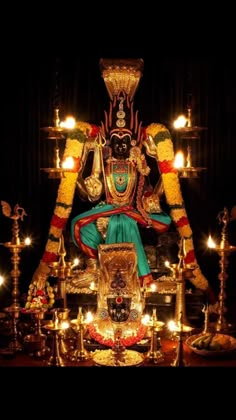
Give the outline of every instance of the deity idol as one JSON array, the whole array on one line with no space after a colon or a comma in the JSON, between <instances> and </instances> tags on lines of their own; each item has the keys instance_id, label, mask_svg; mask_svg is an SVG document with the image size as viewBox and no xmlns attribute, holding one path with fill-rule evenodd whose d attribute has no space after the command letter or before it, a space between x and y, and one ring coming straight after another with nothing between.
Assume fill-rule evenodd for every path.
<instances>
[{"instance_id":1,"label":"deity idol","mask_svg":"<svg viewBox=\"0 0 236 420\"><path fill-rule=\"evenodd\" d=\"M156 123L143 127L134 108L133 98L142 75L143 60L112 60L100 59L101 71L110 99L110 106L100 127L85 122L77 122L75 129L68 132L63 160L72 155L75 165L74 173L66 173L61 181L49 231L48 239L42 259L33 276L33 280L39 276L50 274L50 264L58 259L58 246L62 232L66 227L71 210L75 192L77 187L82 198L91 202L93 207L89 210L74 217L71 224L71 233L73 241L88 258L88 264L86 270L80 270L77 276L67 281L67 293L77 293L82 287L88 287L90 283L98 278L99 247L103 244L108 245L112 244L133 243L137 254L137 269L140 286L152 282L152 277L139 230L139 226L153 229L160 235L169 229L172 222L181 238L185 239L185 263L193 265L191 283L203 290L208 290L208 283L196 261L192 236L192 232L186 212L177 171L174 167L174 150L170 133L164 125ZM150 186L150 169L147 157L153 158L156 163L155 174L157 178L156 185ZM92 173L87 176L85 168L89 153L93 153ZM163 191L170 214L163 211L160 205L160 195Z\"/></svg>"}]
</instances>

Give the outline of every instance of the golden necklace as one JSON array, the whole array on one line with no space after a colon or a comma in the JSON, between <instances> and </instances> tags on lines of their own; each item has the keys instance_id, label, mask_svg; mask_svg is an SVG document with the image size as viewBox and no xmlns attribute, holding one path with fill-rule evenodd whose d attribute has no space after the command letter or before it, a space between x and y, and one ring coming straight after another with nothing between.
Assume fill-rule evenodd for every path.
<instances>
[{"instance_id":1,"label":"golden necklace","mask_svg":"<svg viewBox=\"0 0 236 420\"><path fill-rule=\"evenodd\" d=\"M106 174L105 185L107 200L110 203L120 205L124 205L131 204L133 200L134 192L135 194L136 173L134 165L128 161L111 159L108 162L106 170ZM126 180L126 174L128 177L127 182L127 186L123 192L117 190L114 179L114 176L116 173L120 175L116 179L116 183L121 186L125 184ZM114 166L116 167L114 171Z\"/></svg>"}]
</instances>

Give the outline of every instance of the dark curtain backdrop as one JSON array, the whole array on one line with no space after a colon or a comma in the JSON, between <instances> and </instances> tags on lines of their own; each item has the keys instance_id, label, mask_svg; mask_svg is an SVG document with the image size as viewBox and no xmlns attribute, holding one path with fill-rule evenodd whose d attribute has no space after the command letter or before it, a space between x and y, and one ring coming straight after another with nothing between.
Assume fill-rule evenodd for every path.
<instances>
[{"instance_id":1,"label":"dark curtain backdrop","mask_svg":"<svg viewBox=\"0 0 236 420\"><path fill-rule=\"evenodd\" d=\"M99 125L103 117L104 109L108 108L109 99L99 68L99 60L103 55L96 54L88 57L76 56L72 57L25 57L17 61L9 60L1 72L1 97L2 109L1 116L0 199L6 201L13 206L17 203L24 207L28 215L21 224L22 233L31 235L35 241L30 249L22 250L22 282L28 284L44 250L50 221L54 207L59 181L48 179L46 174L39 168L52 166L53 142L47 139L40 128L53 125L53 106L59 104L61 118L68 114L72 114L78 119ZM198 260L208 278L213 282L218 272L217 258L206 249L206 239L210 232L219 234L220 230L217 220L217 215L225 206L230 209L236 202L236 194L234 186L234 177L236 146L235 130L236 112L236 66L228 60L221 60L217 57L163 57L154 61L151 54L134 55L144 59L144 73L135 96L135 108L139 110L139 117L144 126L152 122L161 122L171 129L172 122L177 115L186 111L188 99L191 97L193 111L193 124L206 127L199 139L192 141L193 165L206 167L198 179L181 180L184 197L194 235ZM0 239L2 243L11 239L11 221L0 214ZM2 269L9 272L10 258L8 251L2 246L0 250L0 264ZM174 146L187 147L186 140L183 144L173 132ZM79 212L85 206L75 199L73 213Z\"/></svg>"}]
</instances>

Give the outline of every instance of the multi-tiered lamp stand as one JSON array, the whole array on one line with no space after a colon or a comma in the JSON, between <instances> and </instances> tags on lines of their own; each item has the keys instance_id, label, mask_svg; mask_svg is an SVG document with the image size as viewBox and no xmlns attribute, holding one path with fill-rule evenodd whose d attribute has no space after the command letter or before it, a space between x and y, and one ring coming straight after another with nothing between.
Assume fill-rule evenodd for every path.
<instances>
[{"instance_id":1,"label":"multi-tiered lamp stand","mask_svg":"<svg viewBox=\"0 0 236 420\"><path fill-rule=\"evenodd\" d=\"M59 340L59 345L60 357L58 357L59 365L63 365L59 358L67 357L68 351L65 338L69 327L70 326L69 315L70 310L67 307L66 280L72 276L72 269L73 267L71 261L65 261L66 253L64 242L64 238L63 233L60 238L59 245L58 253L59 259L57 262L53 262L50 266L51 271L49 275L56 277L57 279L58 297L61 302L62 300L63 307L53 309L53 313L55 310L62 327L58 329L57 327L53 328L49 326L48 330L50 330L54 336L53 340L55 345L57 346L56 342Z\"/></svg>"},{"instance_id":2,"label":"multi-tiered lamp stand","mask_svg":"<svg viewBox=\"0 0 236 420\"><path fill-rule=\"evenodd\" d=\"M47 362L48 366L56 367L60 367L64 366L64 361L60 351L60 338L59 334L62 330L62 326L59 319L58 314L58 310L55 310L53 316L53 320L50 322L44 325L44 327L48 332L52 333L52 347L51 354Z\"/></svg>"},{"instance_id":3,"label":"multi-tiered lamp stand","mask_svg":"<svg viewBox=\"0 0 236 420\"><path fill-rule=\"evenodd\" d=\"M174 264L168 265L172 272L173 276L176 283L176 292L175 313L173 327L173 334L177 335L182 330L182 334L190 333L193 329L190 325L186 313L186 299L185 294L186 290L185 283L187 278L192 276L192 271L194 270L195 266L190 265L186 264L184 260L186 255L185 246L185 242L184 238L181 238L179 247L179 251L178 256L179 260L178 264Z\"/></svg>"},{"instance_id":4,"label":"multi-tiered lamp stand","mask_svg":"<svg viewBox=\"0 0 236 420\"><path fill-rule=\"evenodd\" d=\"M82 312L82 307L79 307L78 312L77 319L71 321L72 328L75 329L76 333L77 333L76 348L69 354L68 355L68 359L72 361L78 362L79 361L84 361L90 358L91 358L91 356L89 352L85 349L84 344L84 334L88 323L86 319L84 319L84 316Z\"/></svg>"},{"instance_id":5,"label":"multi-tiered lamp stand","mask_svg":"<svg viewBox=\"0 0 236 420\"><path fill-rule=\"evenodd\" d=\"M222 212L219 213L218 218L219 222L223 225L221 233L221 241L219 245L207 245L216 251L220 257L219 264L221 270L217 278L220 280L219 304L218 315L218 319L216 325L216 331L222 333L227 332L232 329L232 325L228 324L226 320L224 315L226 311L225 301L226 299L226 294L225 290L226 286L226 281L228 277L227 271L228 263L228 258L230 254L236 250L236 246L230 245L228 241L227 228L229 220L229 214L227 208L225 207Z\"/></svg>"},{"instance_id":6,"label":"multi-tiered lamp stand","mask_svg":"<svg viewBox=\"0 0 236 420\"><path fill-rule=\"evenodd\" d=\"M52 167L45 168L41 168L44 172L48 173L48 177L51 178L60 178L63 176L64 172L63 168L61 166L60 151L59 142L64 139L65 139L64 133L65 129L64 128L60 126L59 112L59 108L55 108L54 111L54 126L51 126L42 128L42 130L48 133L47 139L49 139L55 142L54 150L53 165Z\"/></svg>"},{"instance_id":7,"label":"multi-tiered lamp stand","mask_svg":"<svg viewBox=\"0 0 236 420\"><path fill-rule=\"evenodd\" d=\"M59 299L62 299L63 303L63 308L66 309L67 307L66 283L66 280L70 277L72 277L72 271L73 267L71 262L69 261L65 261L66 253L64 242L64 237L62 233L59 243L59 247L58 252L59 259L57 262L53 262L50 266L51 270L50 275L58 278L58 295Z\"/></svg>"},{"instance_id":8,"label":"multi-tiered lamp stand","mask_svg":"<svg viewBox=\"0 0 236 420\"><path fill-rule=\"evenodd\" d=\"M163 362L164 359L161 351L158 347L157 345L158 341L158 337L160 333L164 326L164 322L158 321L156 313L156 308L154 308L151 316L150 321L145 322L145 323L150 330L151 335L150 348L146 356L146 360L150 363L158 364L159 363Z\"/></svg>"},{"instance_id":9,"label":"multi-tiered lamp stand","mask_svg":"<svg viewBox=\"0 0 236 420\"><path fill-rule=\"evenodd\" d=\"M40 169L47 173L48 173L48 177L54 179L59 179L63 177L65 172L70 172L74 171L74 170L70 163L66 162L62 162L60 156L61 152L60 147L60 142L66 138L66 133L74 126L75 122L72 117L68 117L67 122L60 122L59 113L59 108L54 108L54 116L53 123L54 121L54 126L43 127L42 130L48 134L46 138L55 142L54 150L53 163L52 167L42 168Z\"/></svg>"},{"instance_id":10,"label":"multi-tiered lamp stand","mask_svg":"<svg viewBox=\"0 0 236 420\"><path fill-rule=\"evenodd\" d=\"M10 242L3 243L4 246L9 249L12 255L11 258L12 265L11 276L13 285L12 294L12 304L4 310L11 315L13 323L13 338L9 345L9 349L14 352L22 350L22 346L18 338L17 322L19 318L21 310L19 299L20 294L19 287L19 278L21 273L19 268L20 262L20 254L23 249L32 242L27 238L23 243L20 238L19 219L23 220L24 216L26 216L25 210L17 204L12 212L10 205L8 203L1 201L3 214L13 220L12 231L12 238Z\"/></svg>"},{"instance_id":11,"label":"multi-tiered lamp stand","mask_svg":"<svg viewBox=\"0 0 236 420\"><path fill-rule=\"evenodd\" d=\"M180 329L178 339L178 343L176 351L176 356L172 364L173 367L182 367L186 366L186 363L184 359L183 339L183 329L182 312L180 315Z\"/></svg>"},{"instance_id":12,"label":"multi-tiered lamp stand","mask_svg":"<svg viewBox=\"0 0 236 420\"><path fill-rule=\"evenodd\" d=\"M32 318L35 323L35 332L31 334L29 334L24 338L24 342L29 351L29 354L35 357L41 358L44 357L47 351L46 342L46 335L42 333L42 321L44 320L47 309L45 308L36 308L28 310L30 313Z\"/></svg>"},{"instance_id":13,"label":"multi-tiered lamp stand","mask_svg":"<svg viewBox=\"0 0 236 420\"><path fill-rule=\"evenodd\" d=\"M201 172L207 168L193 166L192 161L192 148L189 143L194 140L199 139L200 133L206 128L192 125L192 111L191 106L188 106L187 111L187 118L180 116L174 123L175 130L180 134L180 138L187 141L187 149L186 164L184 164L184 159L182 154L177 153L175 160L175 166L178 170L180 178L197 178L200 171Z\"/></svg>"}]
</instances>

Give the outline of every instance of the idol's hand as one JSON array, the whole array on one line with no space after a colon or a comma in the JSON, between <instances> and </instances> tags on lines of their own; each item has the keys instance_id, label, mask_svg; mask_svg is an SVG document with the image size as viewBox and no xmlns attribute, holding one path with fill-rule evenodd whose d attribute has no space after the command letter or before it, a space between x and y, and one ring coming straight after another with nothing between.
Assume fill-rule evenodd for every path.
<instances>
[{"instance_id":1,"label":"idol's hand","mask_svg":"<svg viewBox=\"0 0 236 420\"><path fill-rule=\"evenodd\" d=\"M160 202L158 194L151 194L149 195L144 195L142 199L142 202L144 210L148 213L160 213L162 210L160 206Z\"/></svg>"},{"instance_id":2,"label":"idol's hand","mask_svg":"<svg viewBox=\"0 0 236 420\"><path fill-rule=\"evenodd\" d=\"M157 155L156 145L155 144L151 136L149 134L144 142L143 140L143 143L146 149L147 154L152 157L156 157Z\"/></svg>"},{"instance_id":3,"label":"idol's hand","mask_svg":"<svg viewBox=\"0 0 236 420\"><path fill-rule=\"evenodd\" d=\"M101 234L104 240L106 237L107 229L109 221L109 217L99 217L96 222L97 228L98 230Z\"/></svg>"},{"instance_id":4,"label":"idol's hand","mask_svg":"<svg viewBox=\"0 0 236 420\"><path fill-rule=\"evenodd\" d=\"M103 184L96 176L92 175L88 177L87 177L84 182L88 195L89 200L93 202L99 200L102 194L103 190Z\"/></svg>"}]
</instances>

